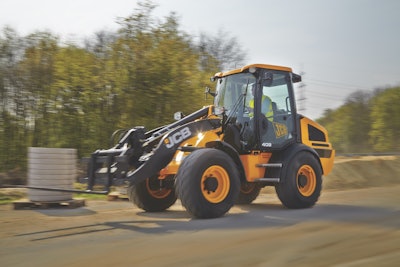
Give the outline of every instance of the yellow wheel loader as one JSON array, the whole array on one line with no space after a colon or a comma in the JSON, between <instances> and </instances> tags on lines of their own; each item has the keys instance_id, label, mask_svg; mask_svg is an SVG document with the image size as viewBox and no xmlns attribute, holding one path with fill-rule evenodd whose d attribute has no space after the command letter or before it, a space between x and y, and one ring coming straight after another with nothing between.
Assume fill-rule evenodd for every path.
<instances>
[{"instance_id":1,"label":"yellow wheel loader","mask_svg":"<svg viewBox=\"0 0 400 267\"><path fill-rule=\"evenodd\" d=\"M135 127L124 132L116 145L110 149L94 151L88 161L88 189L84 192L101 193L108 193L110 186L124 180L129 184L127 191L130 200L141 209L152 212L166 210L179 198L182 204L190 215L196 218L213 218L223 216L234 204L248 204L255 200L264 186L273 186L282 204L288 208L295 209L312 207L317 201L320 195L323 175L327 175L332 169L335 152L329 140L327 131L317 123L297 113L294 93L293 84L301 81L301 76L293 73L292 68L262 64L253 64L229 71L217 73L210 79L215 82L215 90L207 89L207 94L214 96L214 103L186 116L176 112L177 120L171 124L148 131L143 127ZM94 185L102 182L106 185L104 191L93 191Z\"/></svg>"}]
</instances>

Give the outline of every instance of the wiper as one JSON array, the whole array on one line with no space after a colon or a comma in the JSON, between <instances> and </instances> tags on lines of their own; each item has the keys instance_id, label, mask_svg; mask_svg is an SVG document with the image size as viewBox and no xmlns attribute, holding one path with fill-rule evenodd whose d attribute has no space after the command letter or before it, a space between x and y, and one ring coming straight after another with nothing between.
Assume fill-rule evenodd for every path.
<instances>
[{"instance_id":1,"label":"wiper","mask_svg":"<svg viewBox=\"0 0 400 267\"><path fill-rule=\"evenodd\" d=\"M248 90L248 86L250 81L248 78L244 94L242 95L244 96L243 103L243 113L246 107L246 99Z\"/></svg>"},{"instance_id":2,"label":"wiper","mask_svg":"<svg viewBox=\"0 0 400 267\"><path fill-rule=\"evenodd\" d=\"M248 87L249 83L249 80L248 80L246 85L246 89L244 94L241 94L239 98L237 100L233 106L233 107L229 112L226 119L224 124L222 125L226 126L228 123L237 112L238 111L242 101L243 101L243 111L245 110L245 106L246 102L245 103L247 92Z\"/></svg>"}]
</instances>

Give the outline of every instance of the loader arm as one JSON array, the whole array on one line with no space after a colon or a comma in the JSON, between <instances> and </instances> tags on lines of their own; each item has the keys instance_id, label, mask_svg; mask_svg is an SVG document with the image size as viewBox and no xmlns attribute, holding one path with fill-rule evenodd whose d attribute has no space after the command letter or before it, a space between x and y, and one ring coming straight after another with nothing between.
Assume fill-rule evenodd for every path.
<instances>
[{"instance_id":1,"label":"loader arm","mask_svg":"<svg viewBox=\"0 0 400 267\"><path fill-rule=\"evenodd\" d=\"M172 160L170 159L164 159L164 154L171 155L163 150L163 142L168 142L171 138L179 136L178 129L185 129L184 125L203 120L208 117L208 114L212 113L212 106L208 106L188 115L181 119L170 124L156 128L147 132L143 126L138 126L130 129L123 135L115 146L109 149L101 149L94 152L90 158L83 158L83 162L88 163L88 176L83 181L87 180L87 191L93 191L95 185L104 185L104 192L108 192L111 186L121 184L131 177L146 175L153 172L152 170L158 169L159 165ZM203 128L208 129L210 123L201 123L197 126L189 126L190 132L199 131ZM154 155L155 159L151 159ZM202 126L207 124L207 127ZM158 152L161 151L161 156Z\"/></svg>"},{"instance_id":2,"label":"loader arm","mask_svg":"<svg viewBox=\"0 0 400 267\"><path fill-rule=\"evenodd\" d=\"M221 127L221 121L218 119L205 119L203 120L193 121L180 126L163 136L154 150L140 157L139 161L144 163L139 168L127 174L127 178L131 184L135 184L155 175L162 169L167 166L172 159L181 143L201 133Z\"/></svg>"}]
</instances>

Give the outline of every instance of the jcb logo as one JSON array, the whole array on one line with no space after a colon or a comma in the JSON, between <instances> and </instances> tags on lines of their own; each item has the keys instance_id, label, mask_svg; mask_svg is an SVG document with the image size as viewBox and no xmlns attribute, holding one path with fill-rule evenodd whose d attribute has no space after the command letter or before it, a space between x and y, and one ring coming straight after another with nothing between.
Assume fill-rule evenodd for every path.
<instances>
[{"instance_id":1,"label":"jcb logo","mask_svg":"<svg viewBox=\"0 0 400 267\"><path fill-rule=\"evenodd\" d=\"M189 128L190 127L186 127L175 133L168 138L164 140L164 144L165 143L167 148L172 148L175 144L179 144L180 143L187 138L191 136L191 132Z\"/></svg>"},{"instance_id":2,"label":"jcb logo","mask_svg":"<svg viewBox=\"0 0 400 267\"><path fill-rule=\"evenodd\" d=\"M288 129L286 125L281 123L273 122L273 125L275 133L276 138L278 138L288 135Z\"/></svg>"}]
</instances>

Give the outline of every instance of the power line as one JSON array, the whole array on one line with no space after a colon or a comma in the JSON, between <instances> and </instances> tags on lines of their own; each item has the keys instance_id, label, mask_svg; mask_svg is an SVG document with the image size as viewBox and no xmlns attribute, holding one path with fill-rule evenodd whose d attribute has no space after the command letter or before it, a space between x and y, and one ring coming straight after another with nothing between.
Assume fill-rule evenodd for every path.
<instances>
[{"instance_id":1,"label":"power line","mask_svg":"<svg viewBox=\"0 0 400 267\"><path fill-rule=\"evenodd\" d=\"M331 100L343 100L343 96L328 94L324 92L316 92L308 90L308 94L310 94L315 97Z\"/></svg>"},{"instance_id":2,"label":"power line","mask_svg":"<svg viewBox=\"0 0 400 267\"><path fill-rule=\"evenodd\" d=\"M322 111L330 108L334 106L339 106L345 102L345 98L352 93L358 90L370 90L363 86L358 85L354 84L341 82L331 81L316 79L310 79L304 76L305 74L303 70L299 74L303 77L302 82L297 85L296 95L298 107L298 111L302 113L307 113L308 108L312 111ZM309 88L308 85L313 85ZM318 88L323 88L319 90ZM328 90L327 88L332 88Z\"/></svg>"},{"instance_id":3,"label":"power line","mask_svg":"<svg viewBox=\"0 0 400 267\"><path fill-rule=\"evenodd\" d=\"M308 84L309 83L319 85L327 85L331 87L344 89L367 90L371 90L363 86L352 84L339 82L327 81L315 79L306 79Z\"/></svg>"}]
</instances>

